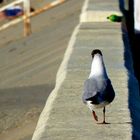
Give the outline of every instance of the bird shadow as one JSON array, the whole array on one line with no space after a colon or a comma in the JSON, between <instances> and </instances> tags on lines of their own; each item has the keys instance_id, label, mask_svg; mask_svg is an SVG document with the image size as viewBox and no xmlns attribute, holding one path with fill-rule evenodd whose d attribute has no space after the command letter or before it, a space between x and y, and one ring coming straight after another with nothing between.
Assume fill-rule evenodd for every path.
<instances>
[{"instance_id":1,"label":"bird shadow","mask_svg":"<svg viewBox=\"0 0 140 140\"><path fill-rule=\"evenodd\" d=\"M126 124L132 124L132 122L108 122L104 123L100 122L102 123L97 123L97 125L106 125L119 124L123 124L121 125Z\"/></svg>"},{"instance_id":2,"label":"bird shadow","mask_svg":"<svg viewBox=\"0 0 140 140\"><path fill-rule=\"evenodd\" d=\"M131 120L132 122L130 123L132 127L132 140L136 140L140 139L140 129L139 125L140 119L140 102L139 85L138 80L140 80L138 75L138 71L140 72L139 70L138 63L140 55L138 54L139 50L138 51L139 47L135 44L139 44L140 36L138 40L134 39L137 37L134 33L134 28L133 9L133 1L131 1L131 5L130 6L130 1L128 6L129 8L128 12L125 8L125 5L124 0L119 0L119 5L121 11L122 11L125 20L122 21L122 37L124 45L124 66L126 67L128 75L128 105L130 113Z\"/></svg>"},{"instance_id":3,"label":"bird shadow","mask_svg":"<svg viewBox=\"0 0 140 140\"><path fill-rule=\"evenodd\" d=\"M104 122L106 123L100 122L102 123L96 123L99 125L108 125L112 123Z\"/></svg>"},{"instance_id":4,"label":"bird shadow","mask_svg":"<svg viewBox=\"0 0 140 140\"><path fill-rule=\"evenodd\" d=\"M132 124L132 122L109 122L111 123L106 123L109 124Z\"/></svg>"}]
</instances>

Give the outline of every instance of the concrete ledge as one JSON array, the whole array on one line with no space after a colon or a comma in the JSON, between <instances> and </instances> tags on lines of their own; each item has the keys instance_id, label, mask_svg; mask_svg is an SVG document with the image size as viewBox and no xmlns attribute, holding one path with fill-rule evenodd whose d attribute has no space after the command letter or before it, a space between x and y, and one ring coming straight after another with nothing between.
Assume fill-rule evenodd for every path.
<instances>
[{"instance_id":1,"label":"concrete ledge","mask_svg":"<svg viewBox=\"0 0 140 140\"><path fill-rule=\"evenodd\" d=\"M58 92L62 85L66 77L67 71L67 64L69 60L72 53L74 44L76 39L76 36L79 30L80 24L75 28L75 29L69 42L69 44L64 56L63 60L57 73L56 80L56 85L54 89L51 93L48 99L47 100L46 104L41 114L39 121L37 125L37 127L34 133L32 140L41 140L43 134L46 129L47 125L47 123L49 120L50 115L53 104L53 103L55 100L58 94Z\"/></svg>"},{"instance_id":2,"label":"concrete ledge","mask_svg":"<svg viewBox=\"0 0 140 140\"><path fill-rule=\"evenodd\" d=\"M110 21L106 18L112 14L115 14L121 16L119 15L123 15L122 14L119 10L117 6L118 4L117 0L116 2L111 2L113 1L108 0L104 2L103 1L91 0L85 0L85 1L82 11L80 18L80 22L108 22ZM109 6L110 4L111 8Z\"/></svg>"},{"instance_id":3,"label":"concrete ledge","mask_svg":"<svg viewBox=\"0 0 140 140\"><path fill-rule=\"evenodd\" d=\"M82 13L80 17L80 22L111 22L106 18L112 14L121 15L123 15L119 12L115 11L93 11L95 12L91 11L87 11L87 12Z\"/></svg>"}]
</instances>

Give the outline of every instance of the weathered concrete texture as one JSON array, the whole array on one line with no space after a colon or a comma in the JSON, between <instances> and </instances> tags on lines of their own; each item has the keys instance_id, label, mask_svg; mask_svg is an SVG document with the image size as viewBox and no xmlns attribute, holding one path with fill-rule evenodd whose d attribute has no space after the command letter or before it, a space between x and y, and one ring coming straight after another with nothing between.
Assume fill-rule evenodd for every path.
<instances>
[{"instance_id":1,"label":"weathered concrete texture","mask_svg":"<svg viewBox=\"0 0 140 140\"><path fill-rule=\"evenodd\" d=\"M129 140L131 137L131 128L127 99L128 101L127 76L127 72L124 66L123 53L123 43L122 45L120 30L117 29L118 24L114 24L114 27L106 30L96 29L96 25L93 25L93 30L92 28L88 29L89 30L80 28L80 30L78 34L77 39L75 43L73 52L68 63L68 72L66 78L63 83L61 87L57 93L57 97L53 103L53 106L50 113L50 117L45 128L46 132L42 136L41 140L60 140L65 138L68 140L84 140L89 139L87 140L99 139L110 140L114 139L118 140L118 139L122 140L126 139ZM81 100L81 96L83 88L83 84L89 73L91 61L91 57L90 55L91 51L96 48L102 49L104 55L105 61L110 78L111 77L116 93L116 98L114 102L107 108L107 121L112 124L102 126L95 123L89 111L86 106L84 106ZM99 120L102 121L102 110L98 110L98 114L100 118ZM109 31L112 33L112 43L111 43ZM125 130L123 131L120 134L120 130ZM102 41L105 40L105 43ZM100 25L98 22L98 26Z\"/></svg>"},{"instance_id":2,"label":"weathered concrete texture","mask_svg":"<svg viewBox=\"0 0 140 140\"><path fill-rule=\"evenodd\" d=\"M84 8L83 6L84 12L82 12L80 19L81 22L103 22L108 21L107 17L112 14L122 15L121 14L119 8L119 3L118 1L106 0L108 1L98 0L87 0L85 3Z\"/></svg>"},{"instance_id":3,"label":"weathered concrete texture","mask_svg":"<svg viewBox=\"0 0 140 140\"><path fill-rule=\"evenodd\" d=\"M132 131L134 135L134 133L136 121L133 120L133 118L138 120L138 112L139 108L138 105L140 100L138 95L139 93L137 80L135 78L133 73L131 51L130 53L129 43L125 35L124 39L122 36L121 23L104 22L100 22L92 23L85 22L80 25L79 30L74 39L73 46L69 45L67 49L71 48L69 60L66 54L64 59L66 65L64 71L66 70L65 76L59 88L54 89L56 95L51 106L51 108L48 112L48 103L47 103L41 116L36 130L34 135L33 140L64 140L62 139L71 140L132 140ZM97 124L93 119L91 114L87 107L82 102L81 98L83 90L83 84L85 80L88 76L90 71L91 60L91 56L90 54L93 49L101 49L103 53L104 59L108 74L111 80L116 93L116 97L112 104L107 107L107 114L106 112L107 121L111 124L105 125L101 125ZM90 9L94 5L98 6L96 7L99 11L101 5L107 8L112 6L117 7L117 1L104 1L102 4L101 1L90 0L88 4ZM96 111L99 117L99 121L102 121L102 108ZM134 109L137 114L133 113ZM136 100L136 104L132 103ZM104 11L104 8L100 9ZM58 84L60 82L57 80ZM138 128L135 133L137 133Z\"/></svg>"},{"instance_id":4,"label":"weathered concrete texture","mask_svg":"<svg viewBox=\"0 0 140 140\"><path fill-rule=\"evenodd\" d=\"M89 0L89 1L88 5L87 10L97 11L95 10L106 11L119 11L119 2L118 1L106 0L107 1L99 0Z\"/></svg>"}]
</instances>

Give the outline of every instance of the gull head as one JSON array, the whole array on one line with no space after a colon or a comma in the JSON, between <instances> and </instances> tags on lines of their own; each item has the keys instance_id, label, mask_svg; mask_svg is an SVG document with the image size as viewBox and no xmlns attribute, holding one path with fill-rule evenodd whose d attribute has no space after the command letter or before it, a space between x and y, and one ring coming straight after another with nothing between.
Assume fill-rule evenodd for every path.
<instances>
[{"instance_id":1,"label":"gull head","mask_svg":"<svg viewBox=\"0 0 140 140\"><path fill-rule=\"evenodd\" d=\"M91 53L93 59L95 55L98 54L102 56L102 52L98 49L93 50Z\"/></svg>"}]
</instances>

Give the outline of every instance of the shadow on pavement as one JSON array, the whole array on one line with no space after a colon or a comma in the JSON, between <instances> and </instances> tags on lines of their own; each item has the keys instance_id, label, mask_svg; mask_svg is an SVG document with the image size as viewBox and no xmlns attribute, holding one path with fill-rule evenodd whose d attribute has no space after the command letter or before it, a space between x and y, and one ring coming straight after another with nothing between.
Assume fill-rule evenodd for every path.
<instances>
[{"instance_id":1,"label":"shadow on pavement","mask_svg":"<svg viewBox=\"0 0 140 140\"><path fill-rule=\"evenodd\" d=\"M140 40L140 35L136 34L134 34L134 26L133 7L133 1L129 1L129 6L128 4L129 10L130 11L125 10L125 5L124 0L119 0L119 6L124 16L124 20L122 23L122 37L124 44L124 53L125 67L127 68L128 74L129 79L128 80L128 102L132 124L132 140L139 140L140 138L140 129L139 125L140 119L140 98L139 91L140 71L139 64L140 56L139 54L140 46L138 45Z\"/></svg>"},{"instance_id":2,"label":"shadow on pavement","mask_svg":"<svg viewBox=\"0 0 140 140\"><path fill-rule=\"evenodd\" d=\"M49 85L45 84L43 85L38 85L22 87L16 87L4 89L0 89L0 97L1 95L0 102L0 136L1 138L1 134L4 130L5 135L6 134L8 138L12 132L15 134L12 134L16 136L16 134L14 132L18 133L18 129L19 127L22 131L22 127L24 130L24 125L28 129L30 129L30 127L28 128L28 124L32 125L32 121L35 124L42 110L51 91L52 91L54 87L53 85ZM23 136L31 137L27 139L31 139L32 135L34 130L28 130L28 134L27 135L23 129L23 132L20 132L21 138L23 134Z\"/></svg>"},{"instance_id":3,"label":"shadow on pavement","mask_svg":"<svg viewBox=\"0 0 140 140\"><path fill-rule=\"evenodd\" d=\"M140 139L140 129L139 125L140 119L140 102L139 89L139 85L137 80L134 75L133 64L132 57L131 57L132 55L129 41L127 32L124 32L124 30L122 36L124 43L124 56L125 64L124 64L127 69L129 79L128 80L128 107L129 107L132 124L132 140L136 140Z\"/></svg>"}]
</instances>

